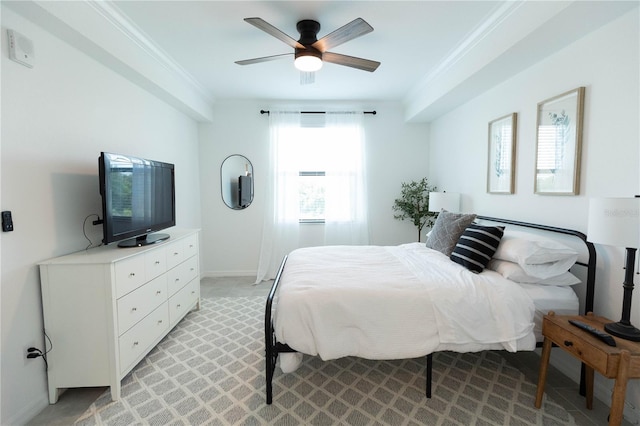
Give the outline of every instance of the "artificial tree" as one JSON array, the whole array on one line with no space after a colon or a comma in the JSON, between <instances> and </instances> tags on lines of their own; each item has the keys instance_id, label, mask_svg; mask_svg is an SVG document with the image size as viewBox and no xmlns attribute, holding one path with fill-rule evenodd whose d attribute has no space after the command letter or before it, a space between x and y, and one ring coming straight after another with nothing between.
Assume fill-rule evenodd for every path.
<instances>
[{"instance_id":1,"label":"artificial tree","mask_svg":"<svg viewBox=\"0 0 640 426\"><path fill-rule=\"evenodd\" d=\"M412 181L408 183L401 182L401 197L395 200L393 210L401 213L394 215L395 219L401 220L410 219L418 229L418 240L420 243L422 230L425 226L432 227L435 221L437 214L429 211L429 193L438 189L434 186L430 186L426 177L418 181Z\"/></svg>"}]
</instances>

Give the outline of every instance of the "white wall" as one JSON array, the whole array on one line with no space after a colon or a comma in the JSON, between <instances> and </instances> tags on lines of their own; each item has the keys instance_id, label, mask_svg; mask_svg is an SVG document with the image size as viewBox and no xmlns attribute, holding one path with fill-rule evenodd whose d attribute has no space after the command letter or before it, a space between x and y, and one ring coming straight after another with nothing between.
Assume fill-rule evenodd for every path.
<instances>
[{"instance_id":1,"label":"white wall","mask_svg":"<svg viewBox=\"0 0 640 426\"><path fill-rule=\"evenodd\" d=\"M431 126L429 175L437 185L463 194L463 210L496 217L505 217L586 231L588 203L590 197L612 196L629 197L640 193L640 137L638 125L640 93L639 84L639 21L636 9L453 111L435 120ZM538 102L580 86L586 87L581 183L579 196L543 196L533 194L535 159L536 109ZM512 112L518 112L516 191L515 195L492 195L486 193L487 122ZM621 312L624 253L622 249L597 247L598 263L595 313L618 321ZM627 416L638 417L629 406L640 407L640 383L630 382L627 394ZM552 361L577 380L579 364L553 351ZM611 381L596 377L596 395L604 401L610 401ZM631 322L640 327L640 296L636 290Z\"/></svg>"},{"instance_id":2,"label":"white wall","mask_svg":"<svg viewBox=\"0 0 640 426\"><path fill-rule=\"evenodd\" d=\"M258 263L262 233L266 175L269 156L269 119L267 115L260 115L259 110L279 107L283 109L288 105L246 101L248 102L218 102L214 107L214 119L212 124L200 124L200 162L203 217L203 274L212 276L255 275ZM378 111L376 115L366 115L364 119L367 142L367 166L369 197L370 244L393 245L417 240L417 229L408 221L394 220L392 207L395 199L400 195L400 182L420 179L426 175L428 124L404 124L401 104L380 102L367 105L314 104L303 106L302 110L316 110L333 107L337 108ZM249 208L242 210L232 210L225 206L220 196L220 167L223 160L230 154L243 154L253 163L255 181L255 200Z\"/></svg>"},{"instance_id":3,"label":"white wall","mask_svg":"<svg viewBox=\"0 0 640 426\"><path fill-rule=\"evenodd\" d=\"M27 360L24 352L29 345L45 349L39 277L37 262L56 256L84 249L89 244L83 235L83 221L88 215L100 213L100 197L98 192L97 159L100 151L122 152L176 164L177 216L178 226L197 228L200 224L198 156L198 128L194 121L3 6L2 11L2 102L1 209L13 211L15 231L2 234L1 305L1 387L2 391L1 424L22 424L48 405L44 364L41 359ZM34 69L29 69L8 59L6 29L14 29L33 41L36 61ZM92 242L100 242L101 227L88 225L87 230Z\"/></svg>"}]
</instances>

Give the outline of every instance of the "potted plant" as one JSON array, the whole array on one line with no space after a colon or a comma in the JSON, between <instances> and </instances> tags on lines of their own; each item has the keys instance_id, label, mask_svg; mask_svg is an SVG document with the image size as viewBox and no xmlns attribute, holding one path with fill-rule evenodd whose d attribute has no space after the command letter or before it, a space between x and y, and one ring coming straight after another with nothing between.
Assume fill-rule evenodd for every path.
<instances>
[{"instance_id":1,"label":"potted plant","mask_svg":"<svg viewBox=\"0 0 640 426\"><path fill-rule=\"evenodd\" d=\"M432 227L437 216L436 212L429 212L429 193L438 189L434 186L429 186L427 178L423 178L419 181L412 181L408 183L401 182L401 197L395 200L393 210L400 213L393 215L395 219L401 220L410 219L418 229L418 241L421 241L422 230L425 226Z\"/></svg>"}]
</instances>

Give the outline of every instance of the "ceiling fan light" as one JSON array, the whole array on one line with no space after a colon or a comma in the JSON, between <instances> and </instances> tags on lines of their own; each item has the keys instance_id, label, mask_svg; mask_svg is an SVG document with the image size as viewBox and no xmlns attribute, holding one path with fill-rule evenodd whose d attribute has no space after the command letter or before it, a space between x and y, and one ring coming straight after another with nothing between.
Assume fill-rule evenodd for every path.
<instances>
[{"instance_id":1,"label":"ceiling fan light","mask_svg":"<svg viewBox=\"0 0 640 426\"><path fill-rule=\"evenodd\" d=\"M311 72L318 71L322 66L322 62L321 58L312 54L299 54L295 59L294 64L297 69L301 71L307 72Z\"/></svg>"}]
</instances>

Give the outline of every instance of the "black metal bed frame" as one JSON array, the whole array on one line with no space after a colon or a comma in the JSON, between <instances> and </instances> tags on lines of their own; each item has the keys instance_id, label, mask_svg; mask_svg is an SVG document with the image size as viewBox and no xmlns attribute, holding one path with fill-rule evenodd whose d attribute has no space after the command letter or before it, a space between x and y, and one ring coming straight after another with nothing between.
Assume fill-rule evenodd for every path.
<instances>
[{"instance_id":1,"label":"black metal bed frame","mask_svg":"<svg viewBox=\"0 0 640 426\"><path fill-rule=\"evenodd\" d=\"M272 312L274 299L277 291L280 279L288 257L285 256L280 266L267 298L265 313L265 350L266 372L266 403L271 405L273 393L272 381L276 366L278 354L288 352L298 352L287 345L277 341L273 324ZM558 233L576 237L583 241L587 248L588 254L588 263L577 262L578 265L587 267L587 277L584 313L592 312L594 307L596 263L596 253L594 245L586 239L586 235L580 231L519 221L477 215L477 219ZM426 397L430 399L432 391L432 378L433 354L427 354L426 359ZM584 366L583 364L580 388L580 393L584 395Z\"/></svg>"}]
</instances>

